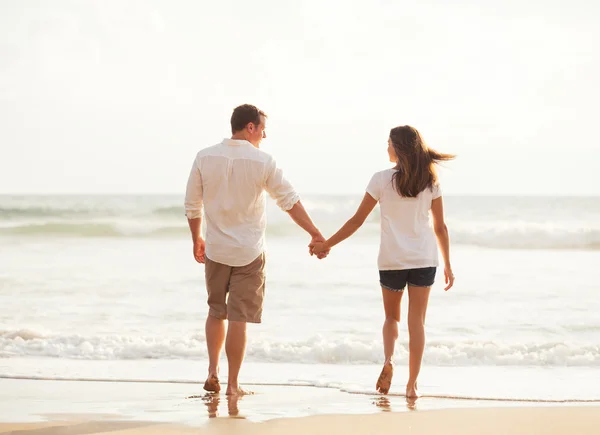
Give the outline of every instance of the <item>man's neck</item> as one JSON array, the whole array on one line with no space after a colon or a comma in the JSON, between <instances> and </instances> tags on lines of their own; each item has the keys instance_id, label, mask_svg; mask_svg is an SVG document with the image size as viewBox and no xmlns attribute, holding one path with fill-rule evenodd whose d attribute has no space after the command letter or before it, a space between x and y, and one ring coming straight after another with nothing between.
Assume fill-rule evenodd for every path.
<instances>
[{"instance_id":1,"label":"man's neck","mask_svg":"<svg viewBox=\"0 0 600 435\"><path fill-rule=\"evenodd\" d=\"M259 147L247 140L243 133L237 133L232 135L231 139L236 140L242 140L246 141L250 143L256 148L258 148Z\"/></svg>"}]
</instances>

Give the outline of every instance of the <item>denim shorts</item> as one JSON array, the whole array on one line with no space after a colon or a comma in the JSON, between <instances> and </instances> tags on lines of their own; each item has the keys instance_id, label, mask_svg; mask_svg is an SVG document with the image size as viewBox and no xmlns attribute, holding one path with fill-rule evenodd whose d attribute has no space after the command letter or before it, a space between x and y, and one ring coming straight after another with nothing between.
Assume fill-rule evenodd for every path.
<instances>
[{"instance_id":1,"label":"denim shorts","mask_svg":"<svg viewBox=\"0 0 600 435\"><path fill-rule=\"evenodd\" d=\"M379 273L381 286L392 291L403 291L406 285L421 287L429 287L434 284L436 272L436 267L425 267L427 268L422 268L398 270L380 270Z\"/></svg>"}]
</instances>

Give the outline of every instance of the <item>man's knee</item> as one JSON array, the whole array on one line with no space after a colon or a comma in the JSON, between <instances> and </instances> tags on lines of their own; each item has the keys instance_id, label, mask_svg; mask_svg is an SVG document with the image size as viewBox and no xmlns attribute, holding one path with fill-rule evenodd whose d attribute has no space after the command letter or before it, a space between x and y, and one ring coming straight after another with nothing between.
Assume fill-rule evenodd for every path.
<instances>
[{"instance_id":1,"label":"man's knee","mask_svg":"<svg viewBox=\"0 0 600 435\"><path fill-rule=\"evenodd\" d=\"M225 310L217 308L211 307L209 309L208 316L215 319L225 321L223 320L227 320L228 316L227 315L226 308L224 309Z\"/></svg>"}]
</instances>

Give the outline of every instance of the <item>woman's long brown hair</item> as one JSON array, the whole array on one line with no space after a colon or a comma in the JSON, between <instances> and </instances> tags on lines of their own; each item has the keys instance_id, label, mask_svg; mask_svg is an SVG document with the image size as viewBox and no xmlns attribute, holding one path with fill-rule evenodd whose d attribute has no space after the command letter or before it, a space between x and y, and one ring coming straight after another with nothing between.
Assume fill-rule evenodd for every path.
<instances>
[{"instance_id":1,"label":"woman's long brown hair","mask_svg":"<svg viewBox=\"0 0 600 435\"><path fill-rule=\"evenodd\" d=\"M454 159L456 155L441 153L428 147L417 130L413 127L409 126L399 126L390 130L390 137L397 159L396 171L393 175L392 181L396 190L401 196L413 198L427 188L433 187L438 181L436 168L436 164L442 161L446 161Z\"/></svg>"}]
</instances>

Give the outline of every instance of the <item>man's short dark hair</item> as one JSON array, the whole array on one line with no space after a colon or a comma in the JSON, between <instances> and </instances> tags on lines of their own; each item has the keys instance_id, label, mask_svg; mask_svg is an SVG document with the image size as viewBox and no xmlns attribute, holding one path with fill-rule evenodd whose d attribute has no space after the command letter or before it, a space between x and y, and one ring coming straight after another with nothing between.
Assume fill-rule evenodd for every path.
<instances>
[{"instance_id":1,"label":"man's short dark hair","mask_svg":"<svg viewBox=\"0 0 600 435\"><path fill-rule=\"evenodd\" d=\"M237 106L234 110L231 117L231 129L233 134L244 129L248 123L254 123L257 127L261 121L260 116L268 117L263 111L259 110L256 106L248 104Z\"/></svg>"}]
</instances>

